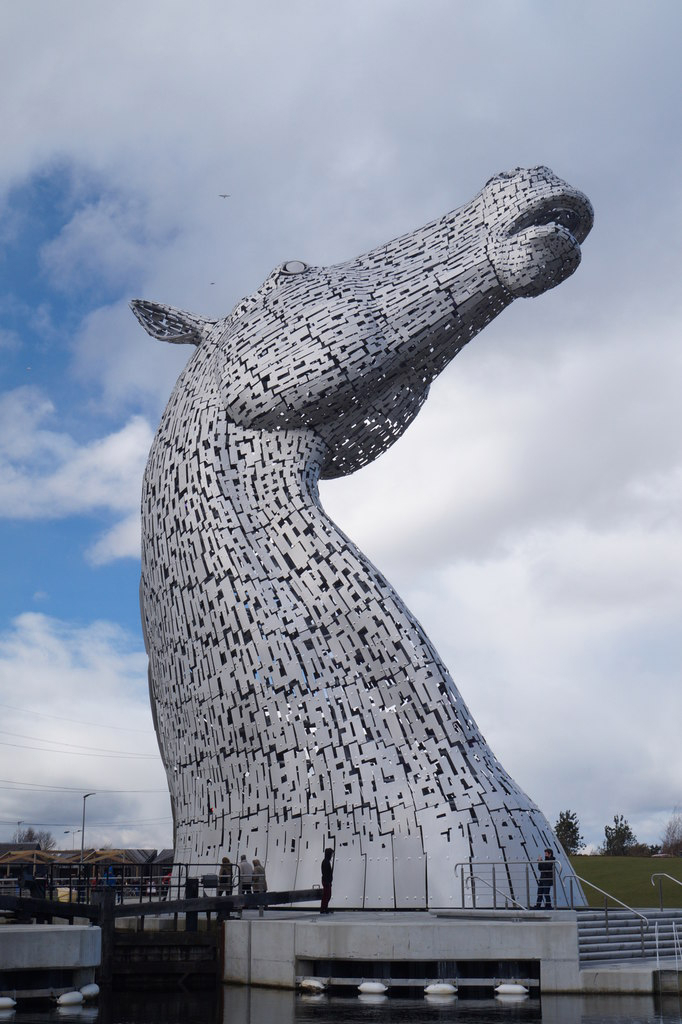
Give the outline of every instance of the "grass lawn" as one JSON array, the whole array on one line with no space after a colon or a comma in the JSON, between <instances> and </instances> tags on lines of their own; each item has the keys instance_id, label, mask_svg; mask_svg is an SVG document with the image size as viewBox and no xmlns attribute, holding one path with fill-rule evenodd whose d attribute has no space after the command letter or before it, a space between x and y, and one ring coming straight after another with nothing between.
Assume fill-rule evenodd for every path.
<instances>
[{"instance_id":1,"label":"grass lawn","mask_svg":"<svg viewBox=\"0 0 682 1024\"><path fill-rule=\"evenodd\" d=\"M616 897L630 906L637 908L659 906L658 879L652 887L650 880L653 873L666 873L682 882L682 858L609 857L601 856L572 856L569 860L576 874ZM663 879L663 908L682 908L682 885L677 885L668 879ZM588 886L583 886L589 906L604 907L604 897Z\"/></svg>"}]
</instances>

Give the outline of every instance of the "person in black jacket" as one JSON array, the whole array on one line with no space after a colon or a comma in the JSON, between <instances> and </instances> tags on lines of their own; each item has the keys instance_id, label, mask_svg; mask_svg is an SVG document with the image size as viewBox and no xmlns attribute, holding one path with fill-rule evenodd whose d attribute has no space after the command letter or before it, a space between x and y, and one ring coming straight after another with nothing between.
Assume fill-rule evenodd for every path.
<instances>
[{"instance_id":1,"label":"person in black jacket","mask_svg":"<svg viewBox=\"0 0 682 1024\"><path fill-rule=\"evenodd\" d=\"M217 893L218 896L224 895L229 896L232 892L232 866L229 857L225 856L222 859L219 875Z\"/></svg>"},{"instance_id":2,"label":"person in black jacket","mask_svg":"<svg viewBox=\"0 0 682 1024\"><path fill-rule=\"evenodd\" d=\"M324 854L324 858L321 865L322 895L320 914L329 914L334 911L327 909L331 898L333 874L333 866L332 861L334 853L333 848L327 848Z\"/></svg>"},{"instance_id":3,"label":"person in black jacket","mask_svg":"<svg viewBox=\"0 0 682 1024\"><path fill-rule=\"evenodd\" d=\"M544 859L539 859L538 884L536 903L534 909L541 909L544 899L547 909L552 909L552 905L550 893L554 882L554 877L555 861L553 852L550 848L546 848Z\"/></svg>"}]
</instances>

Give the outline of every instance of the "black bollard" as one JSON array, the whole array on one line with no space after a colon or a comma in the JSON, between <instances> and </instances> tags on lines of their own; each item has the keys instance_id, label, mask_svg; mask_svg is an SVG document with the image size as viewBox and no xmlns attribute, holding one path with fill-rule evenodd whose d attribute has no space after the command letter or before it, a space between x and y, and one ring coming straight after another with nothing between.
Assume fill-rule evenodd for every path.
<instances>
[{"instance_id":1,"label":"black bollard","mask_svg":"<svg viewBox=\"0 0 682 1024\"><path fill-rule=\"evenodd\" d=\"M185 885L185 899L198 899L199 893L199 879L187 877ZM198 911L186 911L185 931L190 932L196 932L198 929Z\"/></svg>"},{"instance_id":2,"label":"black bollard","mask_svg":"<svg viewBox=\"0 0 682 1024\"><path fill-rule=\"evenodd\" d=\"M113 977L113 970L115 935L115 920L114 916L115 900L115 892L111 887L103 886L96 888L92 895L92 904L99 906L99 916L98 921L101 931L101 962L99 975L100 985L110 985Z\"/></svg>"}]
</instances>

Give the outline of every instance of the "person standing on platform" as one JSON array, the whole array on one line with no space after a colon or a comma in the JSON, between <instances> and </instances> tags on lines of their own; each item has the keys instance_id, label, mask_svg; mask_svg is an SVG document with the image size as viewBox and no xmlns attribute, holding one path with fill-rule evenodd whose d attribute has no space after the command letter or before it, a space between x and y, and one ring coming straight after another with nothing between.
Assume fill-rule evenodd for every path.
<instances>
[{"instance_id":1,"label":"person standing on platform","mask_svg":"<svg viewBox=\"0 0 682 1024\"><path fill-rule=\"evenodd\" d=\"M538 887L537 892L536 903L534 909L541 909L544 899L547 909L552 909L551 892L554 881L554 877L555 861L553 852L550 848L546 848L544 859L538 860L539 868Z\"/></svg>"},{"instance_id":2,"label":"person standing on platform","mask_svg":"<svg viewBox=\"0 0 682 1024\"><path fill-rule=\"evenodd\" d=\"M321 865L322 895L320 911L321 914L329 914L334 912L329 909L329 904L332 892L333 870L333 861L334 852L332 848L327 848L324 854L324 858Z\"/></svg>"},{"instance_id":3,"label":"person standing on platform","mask_svg":"<svg viewBox=\"0 0 682 1024\"><path fill-rule=\"evenodd\" d=\"M254 893L261 892L267 892L267 884L264 866L258 858L254 857L253 862L252 889Z\"/></svg>"},{"instance_id":4,"label":"person standing on platform","mask_svg":"<svg viewBox=\"0 0 682 1024\"><path fill-rule=\"evenodd\" d=\"M223 857L222 860L219 875L219 881L217 893L220 897L222 895L229 896L232 891L232 866L229 857Z\"/></svg>"},{"instance_id":5,"label":"person standing on platform","mask_svg":"<svg viewBox=\"0 0 682 1024\"><path fill-rule=\"evenodd\" d=\"M240 890L241 894L252 893L253 866L244 853L242 854L240 860L239 866L240 872Z\"/></svg>"}]
</instances>

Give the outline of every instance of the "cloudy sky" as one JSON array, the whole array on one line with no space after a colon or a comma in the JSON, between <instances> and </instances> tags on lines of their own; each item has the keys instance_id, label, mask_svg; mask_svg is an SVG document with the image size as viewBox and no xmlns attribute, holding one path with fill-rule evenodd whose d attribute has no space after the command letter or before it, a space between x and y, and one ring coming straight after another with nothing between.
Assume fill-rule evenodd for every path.
<instances>
[{"instance_id":1,"label":"cloudy sky","mask_svg":"<svg viewBox=\"0 0 682 1024\"><path fill-rule=\"evenodd\" d=\"M680 116L682 7L676 2L513 0L288 0L120 0L113 4L0 0L0 125L0 503L3 580L0 596L0 839L10 839L19 821L52 831L64 847L78 846L83 793L88 792L86 843L164 847L171 842L170 809L149 713L138 607L140 481L153 432L189 349L154 343L127 309L130 297L144 297L213 316L224 315L284 258L324 264L352 257L468 201L496 171L543 163L590 196L597 217L576 276L538 299L516 301L439 378L421 415L393 449L353 477L322 486L326 509L393 582L436 644L496 755L554 823L561 809L577 810L587 840L598 843L614 813L624 813L640 839L656 843L674 806L682 804L682 641L682 378L680 258L682 139Z\"/></svg>"}]
</instances>

